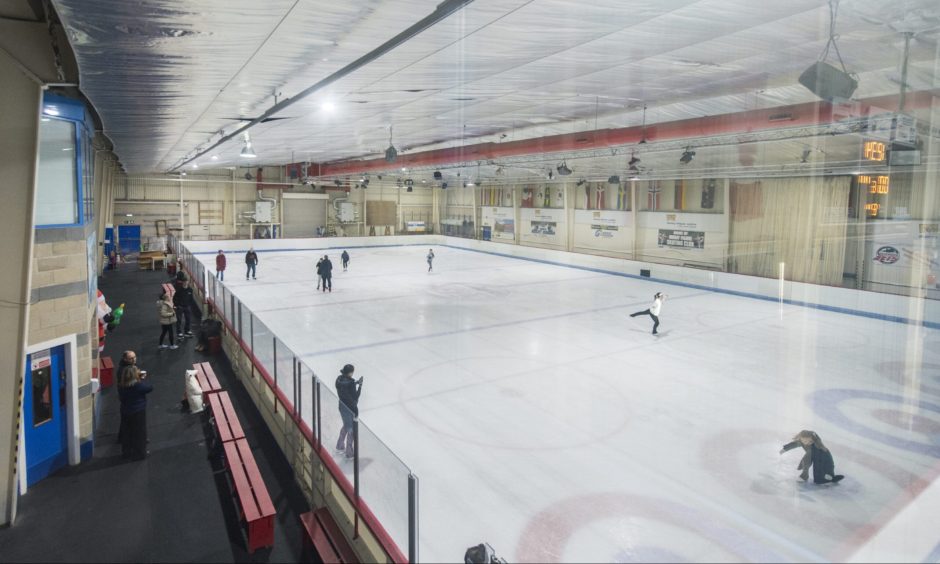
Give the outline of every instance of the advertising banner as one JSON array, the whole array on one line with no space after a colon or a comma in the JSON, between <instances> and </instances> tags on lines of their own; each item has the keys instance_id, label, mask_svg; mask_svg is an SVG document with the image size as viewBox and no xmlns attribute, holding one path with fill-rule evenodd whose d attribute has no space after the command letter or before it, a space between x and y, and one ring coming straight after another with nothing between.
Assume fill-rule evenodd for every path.
<instances>
[{"instance_id":1,"label":"advertising banner","mask_svg":"<svg viewBox=\"0 0 940 564\"><path fill-rule=\"evenodd\" d=\"M658 247L664 247L690 249L704 249L705 243L705 232L701 231L693 231L666 229L659 229L658 233Z\"/></svg>"}]
</instances>

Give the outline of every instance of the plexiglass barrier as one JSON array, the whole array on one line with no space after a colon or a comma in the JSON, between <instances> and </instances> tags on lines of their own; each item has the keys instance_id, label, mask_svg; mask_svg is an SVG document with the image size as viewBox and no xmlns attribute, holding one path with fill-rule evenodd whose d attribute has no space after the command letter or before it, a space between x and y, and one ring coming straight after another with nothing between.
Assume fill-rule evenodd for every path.
<instances>
[{"instance_id":1,"label":"plexiglass barrier","mask_svg":"<svg viewBox=\"0 0 940 564\"><path fill-rule=\"evenodd\" d=\"M376 537L393 541L396 554L401 554L401 547L406 548L413 559L417 553L417 480L411 471L377 435L347 407L340 402L335 391L335 375L323 380L261 320L221 281L216 278L214 270L208 269L183 245L171 237L171 245L179 249L180 264L197 280L197 285L211 306L240 341L256 367L264 369L281 397L280 401L296 420L305 422L311 433L310 441L317 455L332 462L326 466L367 525L377 520Z\"/></svg>"}]
</instances>

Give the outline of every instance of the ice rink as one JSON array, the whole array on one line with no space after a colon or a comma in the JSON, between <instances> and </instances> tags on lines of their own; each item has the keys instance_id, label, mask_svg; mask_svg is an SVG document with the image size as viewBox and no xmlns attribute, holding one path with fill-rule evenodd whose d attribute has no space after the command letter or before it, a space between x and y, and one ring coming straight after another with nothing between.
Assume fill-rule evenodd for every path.
<instances>
[{"instance_id":1,"label":"ice rink","mask_svg":"<svg viewBox=\"0 0 940 564\"><path fill-rule=\"evenodd\" d=\"M225 285L331 387L342 365L352 363L364 381L359 416L420 478L421 561L461 561L466 547L485 541L511 562L576 561L822 561L850 559L877 534L896 544L899 561L936 548L940 535L925 539L890 538L896 516L936 523L937 505L913 499L936 479L940 461L940 332L921 327L447 247L435 247L434 273L427 273L426 247L351 248L350 271L342 272L338 250L261 252L257 281L245 281L241 253L231 252ZM833 454L842 484L819 486L798 480L800 449L779 455L780 447L802 428L817 431ZM666 292L659 337L651 335L651 319L627 315L648 307L656 291ZM317 292L314 263L324 251L334 262L333 293ZM213 252L198 257L214 272ZM307 388L301 395L307 414L311 393ZM386 510L367 499L381 519Z\"/></svg>"}]
</instances>

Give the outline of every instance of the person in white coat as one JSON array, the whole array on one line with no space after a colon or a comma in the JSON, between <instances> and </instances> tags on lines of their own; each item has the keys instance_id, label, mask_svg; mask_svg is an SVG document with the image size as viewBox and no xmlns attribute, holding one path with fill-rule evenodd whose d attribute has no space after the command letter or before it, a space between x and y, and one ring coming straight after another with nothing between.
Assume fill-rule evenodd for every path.
<instances>
[{"instance_id":1,"label":"person in white coat","mask_svg":"<svg viewBox=\"0 0 940 564\"><path fill-rule=\"evenodd\" d=\"M660 323L659 316L663 302L666 297L666 295L658 291L654 296L653 304L648 309L631 314L630 317L634 317L644 315L649 315L652 319L654 323L652 333L654 335L658 334L657 329Z\"/></svg>"}]
</instances>

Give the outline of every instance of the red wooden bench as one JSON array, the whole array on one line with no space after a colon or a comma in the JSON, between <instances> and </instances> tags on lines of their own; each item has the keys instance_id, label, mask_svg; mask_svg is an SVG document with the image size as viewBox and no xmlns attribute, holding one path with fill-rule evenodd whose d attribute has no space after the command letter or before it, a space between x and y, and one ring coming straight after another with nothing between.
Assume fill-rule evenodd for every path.
<instances>
[{"instance_id":1,"label":"red wooden bench","mask_svg":"<svg viewBox=\"0 0 940 564\"><path fill-rule=\"evenodd\" d=\"M113 384L114 370L113 360L109 357L100 357L99 360L100 365L99 378L100 387L104 388L109 387Z\"/></svg>"},{"instance_id":2,"label":"red wooden bench","mask_svg":"<svg viewBox=\"0 0 940 564\"><path fill-rule=\"evenodd\" d=\"M304 547L311 546L315 549L321 561L325 564L346 564L359 562L355 553L343 535L339 527L325 506L315 510L301 514L300 519L304 529L304 536L303 543Z\"/></svg>"},{"instance_id":3,"label":"red wooden bench","mask_svg":"<svg viewBox=\"0 0 940 564\"><path fill-rule=\"evenodd\" d=\"M211 419L216 429L219 439L222 444L239 439L244 439L245 435L235 412L228 393L223 391L223 392L213 394L206 396L210 407Z\"/></svg>"},{"instance_id":4,"label":"red wooden bench","mask_svg":"<svg viewBox=\"0 0 940 564\"><path fill-rule=\"evenodd\" d=\"M196 371L196 377L204 396L217 393L222 391L222 387L211 366L207 361L200 363L196 363L192 366Z\"/></svg>"},{"instance_id":5,"label":"red wooden bench","mask_svg":"<svg viewBox=\"0 0 940 564\"><path fill-rule=\"evenodd\" d=\"M227 468L231 476L241 516L245 520L247 531L247 551L252 554L258 548L273 546L274 517L276 512L247 441L242 438L223 443Z\"/></svg>"}]
</instances>

